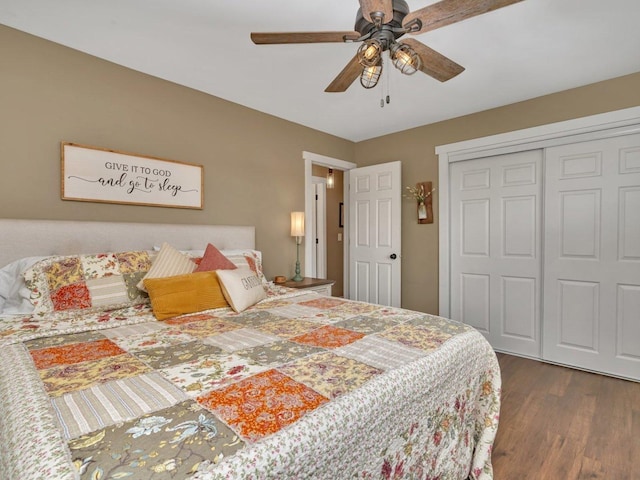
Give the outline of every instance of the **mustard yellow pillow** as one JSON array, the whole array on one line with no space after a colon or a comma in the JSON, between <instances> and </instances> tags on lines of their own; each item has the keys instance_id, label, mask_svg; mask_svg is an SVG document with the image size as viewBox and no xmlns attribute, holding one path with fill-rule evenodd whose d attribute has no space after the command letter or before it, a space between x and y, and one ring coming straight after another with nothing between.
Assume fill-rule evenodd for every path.
<instances>
[{"instance_id":1,"label":"mustard yellow pillow","mask_svg":"<svg viewBox=\"0 0 640 480\"><path fill-rule=\"evenodd\" d=\"M183 314L192 313L215 308L227 307L228 304L222 292L216 271L206 271L168 277L144 279L144 285L149 294L153 311L157 319L161 320Z\"/></svg>"}]
</instances>

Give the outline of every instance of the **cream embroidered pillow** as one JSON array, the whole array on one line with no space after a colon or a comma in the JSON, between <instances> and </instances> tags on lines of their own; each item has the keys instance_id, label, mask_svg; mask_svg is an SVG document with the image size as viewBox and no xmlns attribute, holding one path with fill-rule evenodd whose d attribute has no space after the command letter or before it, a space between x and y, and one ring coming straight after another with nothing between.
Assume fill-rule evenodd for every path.
<instances>
[{"instance_id":1,"label":"cream embroidered pillow","mask_svg":"<svg viewBox=\"0 0 640 480\"><path fill-rule=\"evenodd\" d=\"M166 242L163 243L159 252L151 267L145 276L136 286L141 290L146 291L143 283L145 279L161 278L191 273L198 267L187 255L180 252Z\"/></svg>"},{"instance_id":2,"label":"cream embroidered pillow","mask_svg":"<svg viewBox=\"0 0 640 480\"><path fill-rule=\"evenodd\" d=\"M267 296L261 280L258 277L249 267L243 266L233 270L219 270L216 272L221 285L224 296L234 311L240 312L262 300Z\"/></svg>"}]
</instances>

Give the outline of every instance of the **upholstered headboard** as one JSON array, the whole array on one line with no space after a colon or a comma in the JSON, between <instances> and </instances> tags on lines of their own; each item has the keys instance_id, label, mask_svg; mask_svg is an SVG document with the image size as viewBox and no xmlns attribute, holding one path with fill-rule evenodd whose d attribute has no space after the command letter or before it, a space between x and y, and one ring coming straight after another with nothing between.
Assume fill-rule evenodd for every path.
<instances>
[{"instance_id":1,"label":"upholstered headboard","mask_svg":"<svg viewBox=\"0 0 640 480\"><path fill-rule=\"evenodd\" d=\"M77 221L0 219L0 267L20 258L32 256L63 255L78 253L93 253L135 250L150 250L163 242L167 242L176 248L182 250L203 250L210 241L219 249L255 248L255 228L251 226L230 226L138 223Z\"/></svg>"}]
</instances>

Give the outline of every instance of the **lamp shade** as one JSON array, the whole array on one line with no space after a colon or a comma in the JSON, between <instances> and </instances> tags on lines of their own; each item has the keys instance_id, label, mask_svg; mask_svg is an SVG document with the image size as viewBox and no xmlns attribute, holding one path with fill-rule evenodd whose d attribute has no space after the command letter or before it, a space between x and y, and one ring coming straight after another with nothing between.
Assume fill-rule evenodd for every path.
<instances>
[{"instance_id":1,"label":"lamp shade","mask_svg":"<svg viewBox=\"0 0 640 480\"><path fill-rule=\"evenodd\" d=\"M300 237L304 236L305 232L304 225L304 212L291 212L291 236Z\"/></svg>"}]
</instances>

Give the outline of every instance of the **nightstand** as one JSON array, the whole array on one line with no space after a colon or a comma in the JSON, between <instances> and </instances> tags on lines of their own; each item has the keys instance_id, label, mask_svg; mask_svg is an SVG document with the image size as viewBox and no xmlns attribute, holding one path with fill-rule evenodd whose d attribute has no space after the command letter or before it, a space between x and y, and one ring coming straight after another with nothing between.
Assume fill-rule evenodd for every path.
<instances>
[{"instance_id":1,"label":"nightstand","mask_svg":"<svg viewBox=\"0 0 640 480\"><path fill-rule=\"evenodd\" d=\"M313 290L321 295L328 296L332 296L332 286L335 282L334 280L326 279L320 279L308 277L304 277L302 281L296 282L290 280L279 285L291 288L306 290Z\"/></svg>"}]
</instances>

